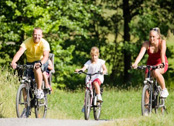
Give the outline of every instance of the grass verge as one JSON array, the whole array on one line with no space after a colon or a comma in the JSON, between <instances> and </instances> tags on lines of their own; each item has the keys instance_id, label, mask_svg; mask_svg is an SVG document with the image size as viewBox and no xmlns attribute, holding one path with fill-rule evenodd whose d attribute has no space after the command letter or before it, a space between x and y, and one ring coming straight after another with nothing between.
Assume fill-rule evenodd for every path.
<instances>
[{"instance_id":1,"label":"grass verge","mask_svg":"<svg viewBox=\"0 0 174 126\"><path fill-rule=\"evenodd\" d=\"M121 90L115 89L104 89L103 96L102 96L104 101L102 105L101 117L99 118L102 120L106 120L106 123L102 124L102 126L123 126L132 125L139 126L148 125L152 126L157 125L174 125L174 117L173 119L174 111L174 104L173 100L174 98L174 94L172 90L168 90L170 94L166 100L166 105L168 113L164 115L152 113L151 116L145 117L141 116L141 95L142 89L141 87L138 89ZM65 91L57 89L53 87L53 91L51 95L48 96L48 104L49 110L48 108L47 118L62 119L77 119L84 120L84 113L81 112L84 102L84 89L72 92L73 91ZM0 118L16 118L15 102L17 90L18 86L19 88L19 83L17 77L15 76L5 68L1 68L0 84L1 88L0 95ZM90 116L90 120L94 120L93 115L93 111L91 111ZM34 111L31 117L34 118Z\"/></svg>"}]
</instances>

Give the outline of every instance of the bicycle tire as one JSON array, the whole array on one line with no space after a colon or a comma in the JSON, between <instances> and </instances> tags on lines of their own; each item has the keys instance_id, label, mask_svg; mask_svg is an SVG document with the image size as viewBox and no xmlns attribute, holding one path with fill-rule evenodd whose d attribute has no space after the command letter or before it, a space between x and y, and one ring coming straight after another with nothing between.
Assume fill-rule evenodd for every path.
<instances>
[{"instance_id":1,"label":"bicycle tire","mask_svg":"<svg viewBox=\"0 0 174 126\"><path fill-rule=\"evenodd\" d=\"M155 113L157 114L161 113L163 116L166 110L165 106L163 106L161 107L155 108ZM163 104L161 102L161 98L159 96L158 101L157 107L158 106L160 106L158 105Z\"/></svg>"},{"instance_id":2,"label":"bicycle tire","mask_svg":"<svg viewBox=\"0 0 174 126\"><path fill-rule=\"evenodd\" d=\"M25 118L29 116L29 112L26 111L30 109L28 109L29 106L27 101L30 99L26 99L26 102L24 99L23 92L24 94L23 90L26 90L27 86L26 88L26 84L21 84L18 89L16 97L16 113L18 118ZM23 114L26 112L28 114Z\"/></svg>"},{"instance_id":3,"label":"bicycle tire","mask_svg":"<svg viewBox=\"0 0 174 126\"><path fill-rule=\"evenodd\" d=\"M159 112L159 107L158 107L160 104L160 89L162 89L158 86L159 89L157 89L158 91L158 93L156 97L156 102L155 100L156 104L155 103L156 107L153 109L155 109L155 113L158 114L159 113L158 110Z\"/></svg>"},{"instance_id":4,"label":"bicycle tire","mask_svg":"<svg viewBox=\"0 0 174 126\"><path fill-rule=\"evenodd\" d=\"M165 106L160 107L162 108L158 108L162 115L164 115L166 109ZM165 102L166 101L162 101L161 97L159 97L159 104L164 104L161 102ZM164 100L164 99L163 98L163 100Z\"/></svg>"},{"instance_id":5,"label":"bicycle tire","mask_svg":"<svg viewBox=\"0 0 174 126\"><path fill-rule=\"evenodd\" d=\"M38 118L46 118L47 110L47 95L44 91L44 98L42 99L36 99L35 112L35 117Z\"/></svg>"},{"instance_id":6,"label":"bicycle tire","mask_svg":"<svg viewBox=\"0 0 174 126\"><path fill-rule=\"evenodd\" d=\"M166 109L164 105L161 109L161 112L163 116L164 114Z\"/></svg>"},{"instance_id":7,"label":"bicycle tire","mask_svg":"<svg viewBox=\"0 0 174 126\"><path fill-rule=\"evenodd\" d=\"M99 102L98 101L96 106L93 106L94 119L97 120L101 119L100 118L101 110L101 103Z\"/></svg>"},{"instance_id":8,"label":"bicycle tire","mask_svg":"<svg viewBox=\"0 0 174 126\"><path fill-rule=\"evenodd\" d=\"M150 114L152 109L152 104L148 104L150 103L150 98L151 100L150 95L150 91L149 87L150 89L149 85L144 85L142 94L141 105L141 111L143 116L147 115L145 114ZM146 101L145 102L146 98L146 94L147 90L149 93L149 103L147 104L145 103ZM148 112L148 113L145 112L147 108Z\"/></svg>"},{"instance_id":9,"label":"bicycle tire","mask_svg":"<svg viewBox=\"0 0 174 126\"><path fill-rule=\"evenodd\" d=\"M85 101L84 110L84 114L85 120L88 120L90 115L91 105L91 97L90 92L91 91L87 90L85 92Z\"/></svg>"},{"instance_id":10,"label":"bicycle tire","mask_svg":"<svg viewBox=\"0 0 174 126\"><path fill-rule=\"evenodd\" d=\"M157 106L155 109L155 113L157 114L161 113L163 116L166 110L165 106L159 107L161 104L164 104L162 103L166 101L162 98L160 96L161 87L159 86L158 85L158 89L157 102L156 100L157 104L156 106ZM165 101L162 101L163 100Z\"/></svg>"}]
</instances>

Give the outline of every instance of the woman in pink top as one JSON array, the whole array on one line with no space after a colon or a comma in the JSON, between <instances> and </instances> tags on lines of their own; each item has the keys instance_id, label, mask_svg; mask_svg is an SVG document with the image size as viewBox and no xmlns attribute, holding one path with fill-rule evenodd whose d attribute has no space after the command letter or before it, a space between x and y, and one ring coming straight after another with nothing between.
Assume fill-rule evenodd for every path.
<instances>
[{"instance_id":1,"label":"woman in pink top","mask_svg":"<svg viewBox=\"0 0 174 126\"><path fill-rule=\"evenodd\" d=\"M161 97L167 97L169 94L165 86L165 82L164 78L162 74L163 74L167 71L168 67L168 63L166 55L166 41L161 39L160 29L158 28L154 28L150 30L149 37L149 41L144 42L142 46L138 56L137 57L135 61L132 65L133 68L137 68L138 64L144 55L147 49L147 52L149 56L147 61L147 65L155 65L163 66L162 68L153 70L152 72L152 76L156 78L162 89L161 93ZM146 74L147 76L147 72L146 70Z\"/></svg>"}]
</instances>

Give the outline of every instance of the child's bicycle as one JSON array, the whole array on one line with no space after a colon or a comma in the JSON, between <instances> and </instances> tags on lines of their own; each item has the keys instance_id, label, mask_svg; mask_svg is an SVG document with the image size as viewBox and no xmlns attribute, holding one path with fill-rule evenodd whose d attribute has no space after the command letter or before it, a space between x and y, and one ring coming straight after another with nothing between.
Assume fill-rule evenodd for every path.
<instances>
[{"instance_id":1,"label":"child's bicycle","mask_svg":"<svg viewBox=\"0 0 174 126\"><path fill-rule=\"evenodd\" d=\"M161 112L163 115L166 110L166 114L167 112L165 104L165 98L161 97L160 98L161 87L157 85L157 80L153 80L153 79L151 75L151 71L152 71L159 68L159 66L152 66L149 65L145 66L139 66L136 68L141 69L147 69L148 71L147 76L144 81L144 85L142 93L141 107L142 115L151 114L153 108L155 111L155 113L158 113L158 111L162 111Z\"/></svg>"},{"instance_id":2,"label":"child's bicycle","mask_svg":"<svg viewBox=\"0 0 174 126\"><path fill-rule=\"evenodd\" d=\"M96 94L95 89L92 84L91 77L94 75L98 74L102 74L101 72L93 73L94 74L89 74L80 70L79 72L76 72L80 74L83 73L89 76L89 80L86 84L85 97L84 112L85 121L86 120L88 120L90 115L91 108L93 108L94 119L97 120L99 120L101 112L101 108L102 104L101 102L97 102L97 98ZM100 88L101 96L103 91L103 90L104 89Z\"/></svg>"},{"instance_id":3,"label":"child's bicycle","mask_svg":"<svg viewBox=\"0 0 174 126\"><path fill-rule=\"evenodd\" d=\"M31 111L33 107L35 111L35 117L38 118L44 118L46 117L47 109L47 90L44 89L44 82L43 80L42 88L44 92L44 98L40 99L37 99L34 93L37 88L36 84L35 79L31 79L33 78L29 76L29 69L33 69L33 65L17 65L17 69L23 72L24 71L25 71L25 75L22 74L21 77L22 77L20 81L21 83L18 89L16 97L16 109L17 117L20 118L27 118L31 115Z\"/></svg>"}]
</instances>

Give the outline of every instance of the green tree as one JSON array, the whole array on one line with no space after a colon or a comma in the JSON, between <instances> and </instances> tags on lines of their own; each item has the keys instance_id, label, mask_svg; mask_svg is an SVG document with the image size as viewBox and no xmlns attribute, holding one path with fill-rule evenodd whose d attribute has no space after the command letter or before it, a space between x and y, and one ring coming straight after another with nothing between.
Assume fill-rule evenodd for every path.
<instances>
[{"instance_id":1,"label":"green tree","mask_svg":"<svg viewBox=\"0 0 174 126\"><path fill-rule=\"evenodd\" d=\"M88 58L88 54L91 46L95 45L99 45L98 38L99 40L99 34L96 28L96 24L100 22L95 18L100 11L99 7L93 1L71 0L53 0L49 1L41 0L22 0L5 0L0 2L0 22L2 29L0 33L1 50L0 54L2 58L6 57L6 59L13 57L15 52L17 51L22 41L24 41L27 37L31 36L33 28L36 27L41 27L44 32L44 38L49 42L51 46L51 50L55 55L55 67L56 71L55 75L54 80L60 87L64 87L67 85L71 85L72 74L76 66L74 63L81 64L85 62L77 62L82 60L80 58L76 59L77 56L83 57L85 54L84 61ZM11 60L0 60L2 64L3 63L12 61ZM96 42L95 44L91 44L92 42ZM13 42L14 45L9 44ZM76 46L77 51L74 50ZM22 64L23 60L20 60Z\"/></svg>"}]
</instances>

